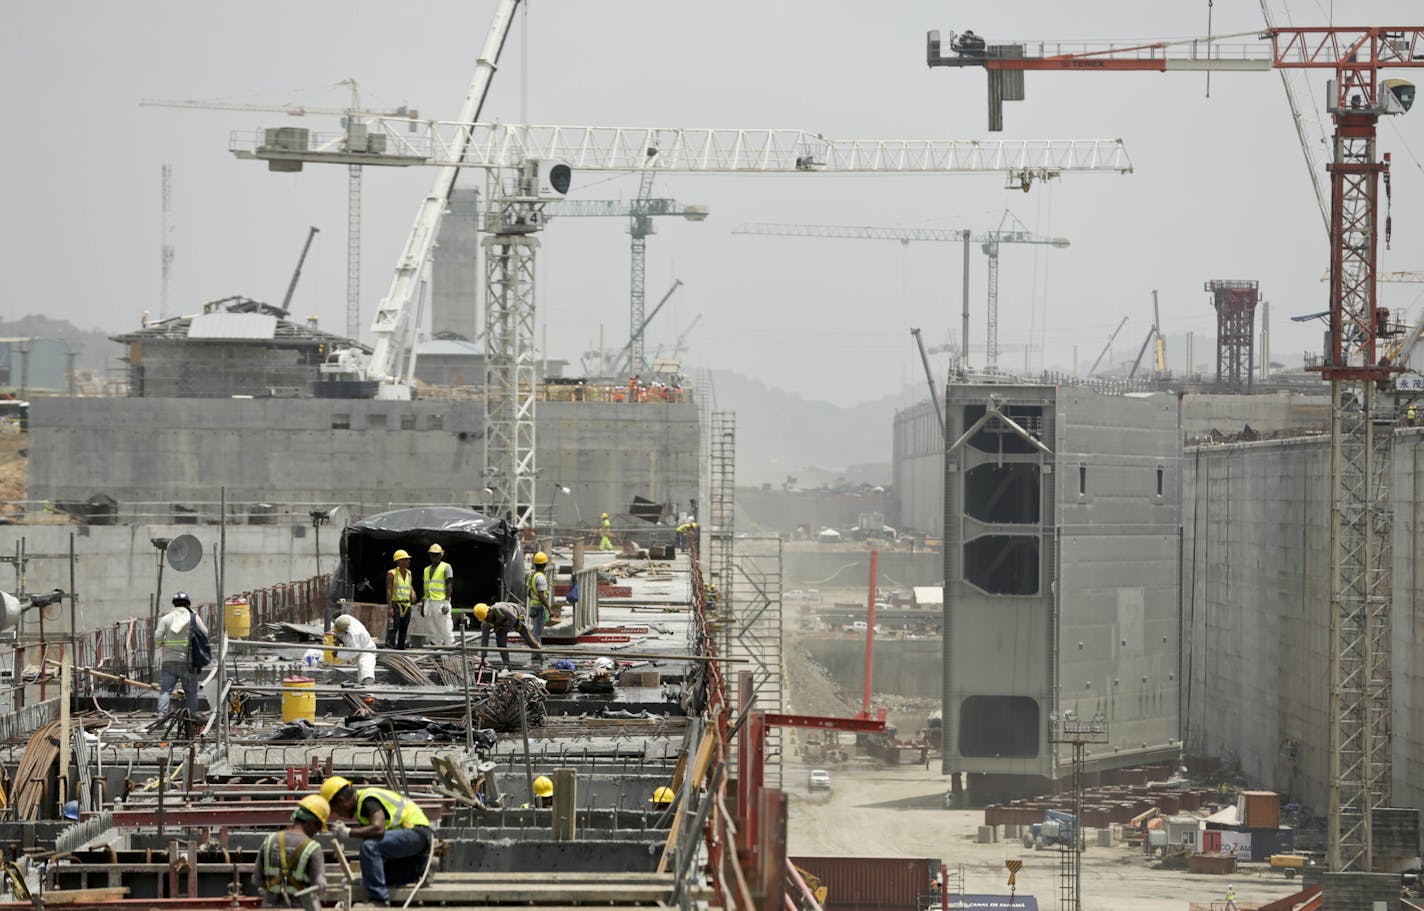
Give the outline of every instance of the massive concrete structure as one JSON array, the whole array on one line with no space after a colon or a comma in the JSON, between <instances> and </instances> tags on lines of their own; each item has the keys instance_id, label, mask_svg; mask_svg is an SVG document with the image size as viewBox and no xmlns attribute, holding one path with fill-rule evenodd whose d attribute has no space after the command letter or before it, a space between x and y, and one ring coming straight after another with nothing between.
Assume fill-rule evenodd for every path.
<instances>
[{"instance_id":1,"label":"massive concrete structure","mask_svg":"<svg viewBox=\"0 0 1424 911\"><path fill-rule=\"evenodd\" d=\"M1298 431L1327 431L1330 423L1328 390L1319 385L1316 393L1282 390L1252 395L1230 395L1189 392L1182 394L1182 430L1187 440L1217 436L1234 437L1249 432L1261 435L1274 435ZM893 423L893 505L890 522L899 529L916 531L936 538L943 534L943 453L936 416L929 400L898 411Z\"/></svg>"},{"instance_id":2,"label":"massive concrete structure","mask_svg":"<svg viewBox=\"0 0 1424 911\"><path fill-rule=\"evenodd\" d=\"M448 211L441 222L431 269L432 312L430 325L432 335L438 338L458 337L474 342L479 334L480 225L481 221L479 191L473 188L456 188L450 196ZM472 377L466 381L471 384L482 382L482 377Z\"/></svg>"},{"instance_id":3,"label":"massive concrete structure","mask_svg":"<svg viewBox=\"0 0 1424 911\"><path fill-rule=\"evenodd\" d=\"M1237 763L1252 784L1277 790L1323 814L1328 805L1329 719L1326 707L1330 643L1329 444L1324 437L1190 448L1184 462L1183 626L1188 636L1184 659L1183 726L1187 754ZM1402 428L1396 439L1392 502L1394 510L1393 805L1418 807L1424 798L1424 644L1418 613L1424 582L1418 559L1424 544L1424 431Z\"/></svg>"},{"instance_id":4,"label":"massive concrete structure","mask_svg":"<svg viewBox=\"0 0 1424 911\"><path fill-rule=\"evenodd\" d=\"M79 503L100 495L118 501L119 520L144 516L162 520L183 508L213 511L223 487L237 518L267 522L264 504L350 505L358 515L410 504L483 505L484 404L474 401L393 401L306 399L62 399L38 399L31 409L30 499ZM538 516L546 524L551 511L559 526L591 524L601 512L622 513L635 495L685 511L698 493L700 437L697 409L693 403L539 402L538 413L540 482L536 485Z\"/></svg>"},{"instance_id":5,"label":"massive concrete structure","mask_svg":"<svg viewBox=\"0 0 1424 911\"><path fill-rule=\"evenodd\" d=\"M1091 752L1090 763L1100 769L1177 755L1178 740L1180 464L1181 440L1178 400L1172 395L1108 396L1073 387L950 385L945 408L950 445L945 458L945 626L944 663L945 771L976 773L971 785L983 797L1038 789L1066 772L1069 748L1048 742L1052 713L1073 710L1082 718L1105 714L1110 743Z\"/></svg>"}]
</instances>

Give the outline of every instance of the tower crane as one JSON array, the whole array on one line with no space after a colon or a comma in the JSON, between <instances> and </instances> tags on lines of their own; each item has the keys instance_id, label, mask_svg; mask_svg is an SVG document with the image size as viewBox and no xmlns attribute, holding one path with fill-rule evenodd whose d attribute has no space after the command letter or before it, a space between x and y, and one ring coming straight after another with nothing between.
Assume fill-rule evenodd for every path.
<instances>
[{"instance_id":1,"label":"tower crane","mask_svg":"<svg viewBox=\"0 0 1424 911\"><path fill-rule=\"evenodd\" d=\"M407 129L414 125L420 113L403 105L390 112L381 112L362 109L357 80L349 78L334 84L350 88L350 104L344 108L303 105L299 103L269 105L265 104L194 99L142 99L139 106L272 113L282 113L292 117L319 116L338 116L345 119L346 145L352 151L359 152L367 149L369 144L367 125L360 119L380 116L407 121ZM358 337L360 328L360 283L362 163L348 163L348 190L346 333L353 341ZM166 294L160 313L166 318ZM165 192L169 173L165 165ZM164 254L171 259L171 251Z\"/></svg>"},{"instance_id":2,"label":"tower crane","mask_svg":"<svg viewBox=\"0 0 1424 911\"><path fill-rule=\"evenodd\" d=\"M546 207L568 190L573 172L812 174L889 173L931 175L995 173L1025 185L1073 172L1130 174L1132 164L1120 140L839 140L803 130L636 128L483 123L470 119L426 122L423 133L412 139L393 128L385 128L386 152L361 161L395 166L434 165L442 175L460 168L483 168L487 176L485 316L487 425L485 470L495 509L520 528L532 525L535 480L534 263ZM429 254L449 184L437 181L437 188L426 200L398 266L397 276L372 328L378 342L363 374L382 385L377 394L392 398L409 396L415 336L413 292ZM348 164L356 159L337 137L303 136L294 143L262 133L231 136L229 150L241 159ZM498 11L490 40L494 40L509 1ZM487 43L480 67L497 57Z\"/></svg>"},{"instance_id":3,"label":"tower crane","mask_svg":"<svg viewBox=\"0 0 1424 911\"><path fill-rule=\"evenodd\" d=\"M1388 389L1400 366L1390 362L1381 343L1394 335L1387 310L1377 306L1380 180L1388 196L1390 153L1376 154L1378 119L1407 112L1416 97L1412 82L1382 76L1387 69L1424 68L1424 26L1358 27L1280 27L1273 24L1259 32L1170 41L1091 46L1030 42L992 44L971 32L950 36L947 56L937 30L927 34L927 65L985 68L990 84L990 130L1002 129L1002 102L1023 100L1025 71L1110 72L1325 70L1333 75L1326 88L1326 108L1335 123L1329 176L1330 304L1326 354L1319 371L1331 385L1331 655L1328 696L1330 737L1328 860L1330 871L1374 871L1373 809L1389 805L1391 779L1392 514L1389 499L1395 408ZM1312 152L1303 140L1308 163Z\"/></svg>"},{"instance_id":4,"label":"tower crane","mask_svg":"<svg viewBox=\"0 0 1424 911\"><path fill-rule=\"evenodd\" d=\"M709 210L702 206L684 205L673 199L650 197L653 172L649 171L642 174L638 196L631 200L580 200L564 199L548 203L544 210L545 217L624 217L630 220L629 230L631 242L629 329L630 344L629 365L634 372L645 372L648 366L645 355L644 335L639 328L644 325L646 260L646 238L654 232L653 218L661 216L680 216L689 221L700 222L706 219Z\"/></svg>"},{"instance_id":5,"label":"tower crane","mask_svg":"<svg viewBox=\"0 0 1424 911\"><path fill-rule=\"evenodd\" d=\"M747 223L734 228L733 234L880 240L893 240L905 245L914 242L958 242L964 244L964 268L963 337L968 339L968 263L970 242L978 243L988 262L986 325L986 366L991 372L997 368L999 350L998 335L998 301L999 247L1004 244L1030 244L1047 245L1060 249L1070 246L1066 238L1041 236L1030 231L1007 209L998 228L987 232L973 233L967 230L947 229Z\"/></svg>"},{"instance_id":6,"label":"tower crane","mask_svg":"<svg viewBox=\"0 0 1424 911\"><path fill-rule=\"evenodd\" d=\"M1135 359L1128 376L1132 380L1141 364L1144 355L1149 344L1155 341L1154 349L1156 374L1160 376L1165 373L1165 357L1164 342L1160 329L1160 322L1157 292L1154 288L1152 292L1153 304L1153 321Z\"/></svg>"}]
</instances>

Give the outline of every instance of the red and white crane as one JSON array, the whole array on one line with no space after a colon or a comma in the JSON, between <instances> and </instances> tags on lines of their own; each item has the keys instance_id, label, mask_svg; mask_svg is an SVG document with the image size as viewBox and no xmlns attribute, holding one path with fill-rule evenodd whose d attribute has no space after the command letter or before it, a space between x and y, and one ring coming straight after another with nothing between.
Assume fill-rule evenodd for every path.
<instances>
[{"instance_id":1,"label":"red and white crane","mask_svg":"<svg viewBox=\"0 0 1424 911\"><path fill-rule=\"evenodd\" d=\"M950 36L947 57L938 31L928 33L928 66L980 67L989 74L990 130L1002 129L1002 102L1023 100L1025 71L1090 72L1324 70L1334 74L1326 93L1326 107L1334 121L1333 156L1329 166L1330 303L1327 349L1319 370L1332 388L1332 526L1329 863L1331 871L1373 871L1372 809L1389 805L1391 766L1390 646L1392 605L1392 516L1389 496L1395 410L1388 389L1400 368L1384 356L1384 342L1397 331L1376 299L1381 181L1389 194L1389 154L1376 154L1376 129L1381 116L1405 113L1414 102L1415 86L1404 79L1383 79L1385 69L1424 68L1424 26L1356 27L1270 27L1258 32L1184 40L1114 45L1072 45L1048 42L990 43L971 32Z\"/></svg>"}]
</instances>

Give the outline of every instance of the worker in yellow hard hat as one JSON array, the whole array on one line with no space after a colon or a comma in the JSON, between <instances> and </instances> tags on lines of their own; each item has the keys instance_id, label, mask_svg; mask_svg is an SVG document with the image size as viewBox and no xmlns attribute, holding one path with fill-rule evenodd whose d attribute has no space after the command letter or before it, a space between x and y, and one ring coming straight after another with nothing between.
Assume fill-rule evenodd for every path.
<instances>
[{"instance_id":1,"label":"worker in yellow hard hat","mask_svg":"<svg viewBox=\"0 0 1424 911\"><path fill-rule=\"evenodd\" d=\"M549 558L545 552L539 551L533 557L533 567L526 578L527 610L528 624L538 642L542 644L544 636L544 628L552 606L552 584L548 574ZM535 654L533 661L535 665L542 665L542 656Z\"/></svg>"},{"instance_id":2,"label":"worker in yellow hard hat","mask_svg":"<svg viewBox=\"0 0 1424 911\"><path fill-rule=\"evenodd\" d=\"M309 911L317 911L321 905L321 893L326 885L322 846L316 839L317 834L325 829L331 812L328 800L321 796L313 794L302 797L291 817L291 825L282 831L268 835L261 845L254 867L253 876L264 907L290 906L296 902Z\"/></svg>"},{"instance_id":3,"label":"worker in yellow hard hat","mask_svg":"<svg viewBox=\"0 0 1424 911\"><path fill-rule=\"evenodd\" d=\"M672 788L665 786L659 786L653 793L648 802L655 806L655 809L663 810L670 806L675 800L675 793Z\"/></svg>"},{"instance_id":4,"label":"worker in yellow hard hat","mask_svg":"<svg viewBox=\"0 0 1424 911\"><path fill-rule=\"evenodd\" d=\"M449 563L445 561L443 547L438 543L433 543L428 550L429 563L423 570L422 603L422 616L425 622L426 645L435 646L449 646L454 644L452 607L453 581L454 572Z\"/></svg>"},{"instance_id":5,"label":"worker in yellow hard hat","mask_svg":"<svg viewBox=\"0 0 1424 911\"><path fill-rule=\"evenodd\" d=\"M608 513L604 512L601 516L599 550L602 551L611 551L614 549L611 540L611 526Z\"/></svg>"},{"instance_id":6,"label":"worker in yellow hard hat","mask_svg":"<svg viewBox=\"0 0 1424 911\"><path fill-rule=\"evenodd\" d=\"M692 542L696 535L697 526L696 522L690 520L676 525L676 531L678 538L678 543L679 549L685 553L690 550Z\"/></svg>"},{"instance_id":7,"label":"worker in yellow hard hat","mask_svg":"<svg viewBox=\"0 0 1424 911\"><path fill-rule=\"evenodd\" d=\"M505 668L513 667L507 649L509 632L517 632L529 648L537 650L542 647L541 641L532 633L526 624L518 604L511 602L497 602L492 605L477 603L473 609L474 617L481 627L481 663L485 660L490 637L493 632Z\"/></svg>"},{"instance_id":8,"label":"worker in yellow hard hat","mask_svg":"<svg viewBox=\"0 0 1424 911\"><path fill-rule=\"evenodd\" d=\"M554 791L553 781L547 775L540 775L534 779L532 784L534 796L533 808L547 808L552 807ZM525 804L520 808L525 809L530 808L531 804Z\"/></svg>"},{"instance_id":9,"label":"worker in yellow hard hat","mask_svg":"<svg viewBox=\"0 0 1424 911\"><path fill-rule=\"evenodd\" d=\"M394 791L377 787L358 788L342 776L332 776L323 783L320 795L329 801L334 819L330 824L330 830L343 840L358 840L362 882L372 902L378 905L388 904L390 900L388 886L416 882L423 872L433 841L429 818L413 800ZM357 825L349 826L342 819L351 819Z\"/></svg>"},{"instance_id":10,"label":"worker in yellow hard hat","mask_svg":"<svg viewBox=\"0 0 1424 911\"><path fill-rule=\"evenodd\" d=\"M387 572L386 597L389 611L386 638L386 647L401 650L406 649L413 596L413 587L410 569L411 556L405 549L397 549L392 558L395 566Z\"/></svg>"}]
</instances>

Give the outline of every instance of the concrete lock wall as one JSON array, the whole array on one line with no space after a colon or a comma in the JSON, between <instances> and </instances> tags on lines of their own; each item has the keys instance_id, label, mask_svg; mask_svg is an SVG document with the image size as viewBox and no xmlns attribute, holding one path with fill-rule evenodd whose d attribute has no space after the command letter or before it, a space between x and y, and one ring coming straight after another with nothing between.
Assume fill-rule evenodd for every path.
<instances>
[{"instance_id":1,"label":"concrete lock wall","mask_svg":"<svg viewBox=\"0 0 1424 911\"><path fill-rule=\"evenodd\" d=\"M1127 765L1175 751L1178 733L1176 695L1181 434L1177 399L1172 395L1104 396L1085 389L1038 386L987 387L951 385L947 397L948 439L958 440L992 401L1051 451L1045 454L995 418L946 459L945 598L947 609L944 684L947 770L1055 777L1068 759L1048 742L1050 713L1072 709L1083 721L1102 711L1107 721L1109 743L1091 748L1090 759L1100 766Z\"/></svg>"},{"instance_id":2,"label":"concrete lock wall","mask_svg":"<svg viewBox=\"0 0 1424 911\"><path fill-rule=\"evenodd\" d=\"M68 558L71 533L74 537L78 627L82 631L109 625L131 617L146 617L157 580L156 548L149 542L154 538L194 534L204 546L204 558L192 571L180 572L165 566L161 604L166 608L173 591L186 590L197 604L217 600L213 550L219 539L219 527L212 525L136 524L109 526L0 526L0 551L14 555L22 539L26 554L44 554L29 561L25 587L30 591L71 590ZM318 575L316 537L310 525L228 526L224 585L229 595ZM340 526L322 528L320 571L331 572L338 558ZM70 631L67 604L53 622L45 621L45 633ZM39 635L39 612L27 612L22 633ZM13 588L13 578L7 576L0 584L7 592Z\"/></svg>"},{"instance_id":3,"label":"concrete lock wall","mask_svg":"<svg viewBox=\"0 0 1424 911\"><path fill-rule=\"evenodd\" d=\"M1327 808L1330 719L1327 712L1330 636L1329 443L1325 437L1189 448L1184 463L1185 478L1183 575L1185 648L1184 735L1187 754L1236 761L1252 785L1277 790L1323 814ZM1394 509L1393 806L1417 806L1424 796L1424 634L1417 616L1424 580L1417 558L1424 546L1420 522L1424 509L1424 431L1412 429L1397 432L1391 503Z\"/></svg>"},{"instance_id":4,"label":"concrete lock wall","mask_svg":"<svg viewBox=\"0 0 1424 911\"><path fill-rule=\"evenodd\" d=\"M484 406L480 402L295 399L38 399L31 409L29 499L79 503L99 494L120 501L120 514L143 513L130 505L145 502L161 513L170 505L216 504L224 486L230 503L350 504L363 514L409 504L448 503L479 506L484 502ZM635 495L686 510L697 495L699 428L696 406L691 403L624 404L576 402L539 402L536 422L539 480L536 486L537 512L565 527L594 524L600 512L621 513ZM568 496L556 490L556 484L570 487Z\"/></svg>"}]
</instances>

